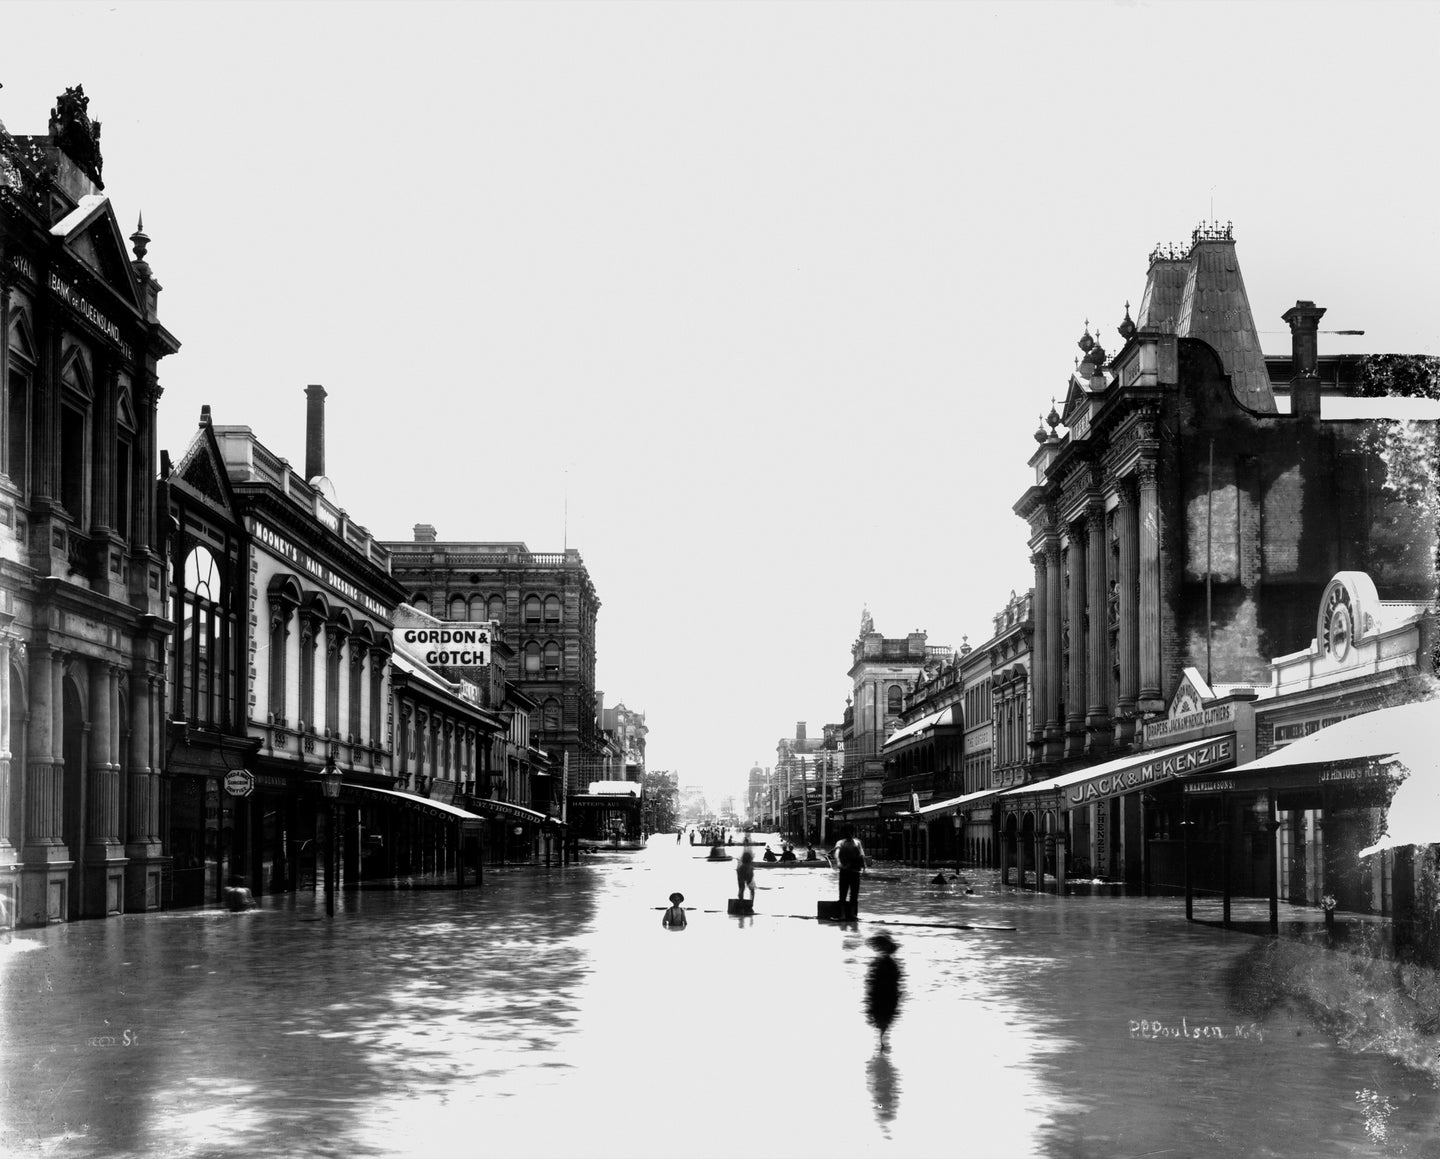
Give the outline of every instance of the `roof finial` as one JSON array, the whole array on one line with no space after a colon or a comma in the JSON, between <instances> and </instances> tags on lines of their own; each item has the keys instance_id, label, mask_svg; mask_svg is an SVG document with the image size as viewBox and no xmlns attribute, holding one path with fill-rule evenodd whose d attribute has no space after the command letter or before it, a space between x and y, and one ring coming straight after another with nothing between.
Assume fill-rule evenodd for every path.
<instances>
[{"instance_id":1,"label":"roof finial","mask_svg":"<svg viewBox=\"0 0 1440 1159\"><path fill-rule=\"evenodd\" d=\"M137 217L137 230L130 236L137 263L144 263L150 239L144 231L143 222L143 212Z\"/></svg>"},{"instance_id":2,"label":"roof finial","mask_svg":"<svg viewBox=\"0 0 1440 1159\"><path fill-rule=\"evenodd\" d=\"M1118 330L1123 340L1128 341L1136 332L1136 326L1130 316L1130 305L1127 299L1125 303L1125 316L1118 328Z\"/></svg>"},{"instance_id":3,"label":"roof finial","mask_svg":"<svg viewBox=\"0 0 1440 1159\"><path fill-rule=\"evenodd\" d=\"M1094 344L1094 340L1091 335L1088 328L1088 316L1085 321L1085 329L1081 339L1076 343L1084 354L1088 354Z\"/></svg>"}]
</instances>

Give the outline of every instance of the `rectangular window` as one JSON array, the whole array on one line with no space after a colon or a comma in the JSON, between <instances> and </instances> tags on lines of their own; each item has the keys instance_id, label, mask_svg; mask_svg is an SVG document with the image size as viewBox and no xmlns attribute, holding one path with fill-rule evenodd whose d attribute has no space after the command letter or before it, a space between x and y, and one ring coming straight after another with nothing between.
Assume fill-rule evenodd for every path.
<instances>
[{"instance_id":1,"label":"rectangular window","mask_svg":"<svg viewBox=\"0 0 1440 1159\"><path fill-rule=\"evenodd\" d=\"M12 367L9 375L8 424L9 477L20 490L22 500L29 495L28 473L29 419L30 380L29 375L20 373Z\"/></svg>"},{"instance_id":2,"label":"rectangular window","mask_svg":"<svg viewBox=\"0 0 1440 1159\"><path fill-rule=\"evenodd\" d=\"M67 512L83 525L86 470L85 437L86 416L70 407L61 405L60 457L60 499Z\"/></svg>"},{"instance_id":3,"label":"rectangular window","mask_svg":"<svg viewBox=\"0 0 1440 1159\"><path fill-rule=\"evenodd\" d=\"M121 538L128 541L131 534L131 450L129 442L122 439L117 442L116 452L115 505L115 529Z\"/></svg>"}]
</instances>

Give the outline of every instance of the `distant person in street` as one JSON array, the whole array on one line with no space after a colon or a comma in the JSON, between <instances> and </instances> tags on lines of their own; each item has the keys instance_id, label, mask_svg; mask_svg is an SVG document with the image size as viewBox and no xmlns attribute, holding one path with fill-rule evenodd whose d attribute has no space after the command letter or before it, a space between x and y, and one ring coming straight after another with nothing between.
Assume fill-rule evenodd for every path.
<instances>
[{"instance_id":1,"label":"distant person in street","mask_svg":"<svg viewBox=\"0 0 1440 1159\"><path fill-rule=\"evenodd\" d=\"M746 848L742 853L736 869L737 879L737 899L743 901L747 887L753 903L755 893L754 878L754 857L750 849Z\"/></svg>"},{"instance_id":2,"label":"distant person in street","mask_svg":"<svg viewBox=\"0 0 1440 1159\"><path fill-rule=\"evenodd\" d=\"M676 843L681 843L682 838L683 834L683 829L677 829L676 838Z\"/></svg>"},{"instance_id":3,"label":"distant person in street","mask_svg":"<svg viewBox=\"0 0 1440 1159\"><path fill-rule=\"evenodd\" d=\"M687 917L682 905L684 899L683 894L677 891L668 896L672 905L664 912L661 925L672 930L684 930L687 925Z\"/></svg>"},{"instance_id":4,"label":"distant person in street","mask_svg":"<svg viewBox=\"0 0 1440 1159\"><path fill-rule=\"evenodd\" d=\"M855 835L854 827L846 825L841 840L834 848L834 859L839 868L839 899L844 917L852 921L858 919L858 901L860 878L865 866L865 858L863 848Z\"/></svg>"},{"instance_id":5,"label":"distant person in street","mask_svg":"<svg viewBox=\"0 0 1440 1159\"><path fill-rule=\"evenodd\" d=\"M898 1011L902 990L902 969L894 956L898 946L887 934L879 933L868 939L867 944L878 952L868 967L865 988L865 1006L867 1018L879 1031L879 1048L881 1052L889 1050L886 1035Z\"/></svg>"}]
</instances>

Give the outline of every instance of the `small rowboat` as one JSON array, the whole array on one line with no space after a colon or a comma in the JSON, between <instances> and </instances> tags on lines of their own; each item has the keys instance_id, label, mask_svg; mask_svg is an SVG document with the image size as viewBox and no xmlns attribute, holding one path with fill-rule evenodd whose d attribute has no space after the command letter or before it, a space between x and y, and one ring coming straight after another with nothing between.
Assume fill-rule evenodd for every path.
<instances>
[{"instance_id":1,"label":"small rowboat","mask_svg":"<svg viewBox=\"0 0 1440 1159\"><path fill-rule=\"evenodd\" d=\"M753 863L758 868L778 868L793 869L797 868L820 869L831 869L830 863L824 858L805 859L766 861L758 859Z\"/></svg>"}]
</instances>

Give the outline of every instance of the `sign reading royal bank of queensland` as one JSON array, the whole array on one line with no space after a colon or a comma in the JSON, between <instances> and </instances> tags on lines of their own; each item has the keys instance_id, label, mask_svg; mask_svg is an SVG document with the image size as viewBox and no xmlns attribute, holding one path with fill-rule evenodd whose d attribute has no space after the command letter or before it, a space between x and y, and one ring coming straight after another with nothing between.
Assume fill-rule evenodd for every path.
<instances>
[{"instance_id":1,"label":"sign reading royal bank of queensland","mask_svg":"<svg viewBox=\"0 0 1440 1159\"><path fill-rule=\"evenodd\" d=\"M1065 807L1074 807L1146 787L1181 776L1209 770L1221 770L1235 763L1236 755L1236 739L1234 733L1197 742L1175 750L1158 753L1147 759L1137 760L1123 767L1063 787Z\"/></svg>"},{"instance_id":2,"label":"sign reading royal bank of queensland","mask_svg":"<svg viewBox=\"0 0 1440 1159\"><path fill-rule=\"evenodd\" d=\"M490 664L493 626L491 622L447 622L439 625L402 628L398 633L407 650L420 655L426 665L462 668L479 668Z\"/></svg>"}]
</instances>

